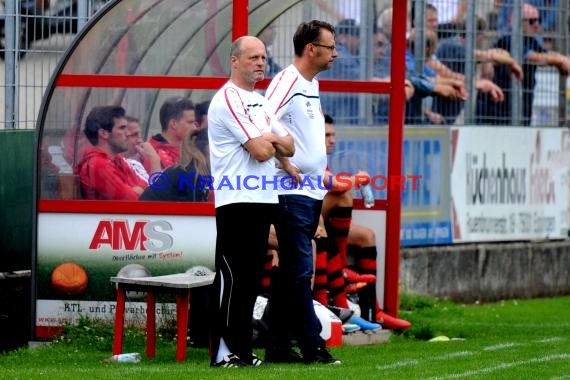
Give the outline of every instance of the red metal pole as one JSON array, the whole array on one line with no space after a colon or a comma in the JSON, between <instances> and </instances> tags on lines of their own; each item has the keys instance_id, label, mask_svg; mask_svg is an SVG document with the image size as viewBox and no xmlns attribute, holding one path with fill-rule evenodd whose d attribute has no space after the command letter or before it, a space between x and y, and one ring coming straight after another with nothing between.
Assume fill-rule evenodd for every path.
<instances>
[{"instance_id":1,"label":"red metal pole","mask_svg":"<svg viewBox=\"0 0 570 380\"><path fill-rule=\"evenodd\" d=\"M248 34L248 6L249 0L233 0L233 7L232 20L233 24L232 31L232 41L236 40L237 38Z\"/></svg>"},{"instance_id":2,"label":"red metal pole","mask_svg":"<svg viewBox=\"0 0 570 380\"><path fill-rule=\"evenodd\" d=\"M185 361L186 357L186 348L187 334L189 315L189 311L190 289L180 289L176 295L176 302L177 324L177 338L176 361Z\"/></svg>"},{"instance_id":3,"label":"red metal pole","mask_svg":"<svg viewBox=\"0 0 570 380\"><path fill-rule=\"evenodd\" d=\"M147 321L146 325L147 333L146 348L147 358L154 358L156 355L156 305L154 291L153 289L148 289L146 298L147 304Z\"/></svg>"},{"instance_id":4,"label":"red metal pole","mask_svg":"<svg viewBox=\"0 0 570 380\"><path fill-rule=\"evenodd\" d=\"M391 60L391 77L389 135L388 147L389 151L388 158L388 178L394 178L401 175L402 169L402 153L404 118L405 94L404 88L405 72L406 20L407 20L406 1L393 1L392 45ZM386 222L386 244L384 294L384 303L383 308L385 312L394 317L398 317L399 297L398 293L399 287L400 246L401 189L397 186L389 186L387 197L388 204Z\"/></svg>"},{"instance_id":5,"label":"red metal pole","mask_svg":"<svg viewBox=\"0 0 570 380\"><path fill-rule=\"evenodd\" d=\"M126 292L124 287L122 284L118 284L117 289L117 297L115 315L115 325L113 345L113 355L117 355L122 353L123 343L123 335L125 315L125 304Z\"/></svg>"}]
</instances>

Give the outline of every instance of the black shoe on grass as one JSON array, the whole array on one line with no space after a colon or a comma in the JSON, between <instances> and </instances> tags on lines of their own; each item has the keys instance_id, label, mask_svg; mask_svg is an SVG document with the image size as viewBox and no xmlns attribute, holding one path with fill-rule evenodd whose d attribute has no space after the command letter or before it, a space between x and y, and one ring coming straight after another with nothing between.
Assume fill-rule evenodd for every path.
<instances>
[{"instance_id":1,"label":"black shoe on grass","mask_svg":"<svg viewBox=\"0 0 570 380\"><path fill-rule=\"evenodd\" d=\"M302 363L303 361L302 356L291 348L279 349L271 348L266 349L265 360L268 363Z\"/></svg>"},{"instance_id":2,"label":"black shoe on grass","mask_svg":"<svg viewBox=\"0 0 570 380\"><path fill-rule=\"evenodd\" d=\"M265 362L258 357L257 355L253 354L252 355L251 366L256 367L265 365Z\"/></svg>"},{"instance_id":3,"label":"black shoe on grass","mask_svg":"<svg viewBox=\"0 0 570 380\"><path fill-rule=\"evenodd\" d=\"M241 360L239 357L234 354L231 353L225 356L224 356L222 360L216 363L212 363L210 367L228 368L249 367L250 365Z\"/></svg>"},{"instance_id":4,"label":"black shoe on grass","mask_svg":"<svg viewBox=\"0 0 570 380\"><path fill-rule=\"evenodd\" d=\"M304 355L303 360L306 364L318 363L323 364L332 364L334 365L341 364L341 361L333 357L332 356L325 347L318 347L317 349L308 353Z\"/></svg>"}]
</instances>

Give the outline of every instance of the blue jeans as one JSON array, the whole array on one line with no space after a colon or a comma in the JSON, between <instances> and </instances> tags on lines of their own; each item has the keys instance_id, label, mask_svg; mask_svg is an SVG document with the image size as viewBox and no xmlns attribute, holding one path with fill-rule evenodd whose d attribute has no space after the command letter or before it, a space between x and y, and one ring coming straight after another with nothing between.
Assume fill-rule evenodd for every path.
<instances>
[{"instance_id":1,"label":"blue jeans","mask_svg":"<svg viewBox=\"0 0 570 380\"><path fill-rule=\"evenodd\" d=\"M302 352L310 352L325 343L320 337L320 325L314 310L311 283L313 272L313 254L312 241L318 225L322 201L299 195L280 195L276 219L274 223L279 244L279 267L272 279L272 294L270 306L270 345L277 349L286 347L291 337L297 337Z\"/></svg>"}]
</instances>

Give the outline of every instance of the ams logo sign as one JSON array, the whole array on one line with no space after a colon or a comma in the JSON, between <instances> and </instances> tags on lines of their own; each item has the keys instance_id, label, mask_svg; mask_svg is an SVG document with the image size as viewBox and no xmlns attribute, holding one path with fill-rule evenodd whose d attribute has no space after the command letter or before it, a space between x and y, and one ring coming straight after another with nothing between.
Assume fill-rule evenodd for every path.
<instances>
[{"instance_id":1,"label":"ams logo sign","mask_svg":"<svg viewBox=\"0 0 570 380\"><path fill-rule=\"evenodd\" d=\"M166 231L173 231L172 225L168 222L163 220L150 221L142 220L136 221L132 227L127 220L101 220L98 225L89 245L89 250L96 250L106 246L110 247L112 250L141 251L161 252L172 248L173 244L173 237Z\"/></svg>"}]
</instances>

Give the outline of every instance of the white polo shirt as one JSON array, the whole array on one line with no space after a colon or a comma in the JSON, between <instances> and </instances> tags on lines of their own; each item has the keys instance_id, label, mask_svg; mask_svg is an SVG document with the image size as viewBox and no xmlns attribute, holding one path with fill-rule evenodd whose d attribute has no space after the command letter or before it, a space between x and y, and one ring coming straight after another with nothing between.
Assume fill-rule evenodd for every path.
<instances>
[{"instance_id":1,"label":"white polo shirt","mask_svg":"<svg viewBox=\"0 0 570 380\"><path fill-rule=\"evenodd\" d=\"M293 137L295 144L295 153L293 157L289 158L291 163L301 170L304 180L299 188L282 187L280 180L279 194L294 194L308 196L315 199L322 200L327 192L322 182L327 165L324 118L319 97L319 85L317 80L308 81L302 76L294 65L290 65L274 77L269 86L265 95L270 104L270 110L276 114L278 119ZM288 175L284 170L278 170L278 176L282 177Z\"/></svg>"},{"instance_id":2,"label":"white polo shirt","mask_svg":"<svg viewBox=\"0 0 570 380\"><path fill-rule=\"evenodd\" d=\"M208 132L211 164L215 202L215 208L232 203L278 203L277 195L275 158L262 162L257 161L243 146L249 140L260 137L264 133L271 132L281 137L289 134L269 111L266 99L257 92L243 90L229 81L212 98L208 111Z\"/></svg>"}]
</instances>

